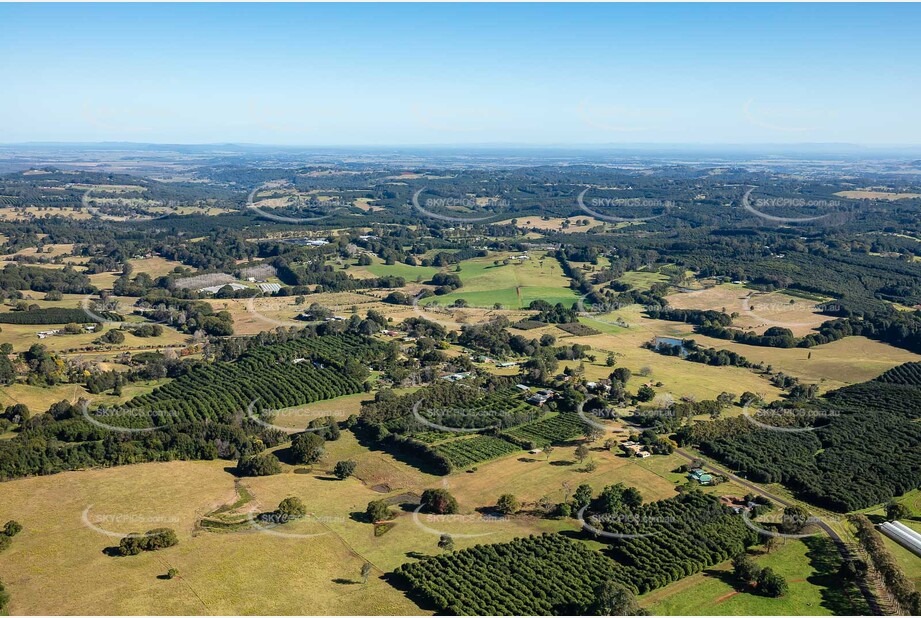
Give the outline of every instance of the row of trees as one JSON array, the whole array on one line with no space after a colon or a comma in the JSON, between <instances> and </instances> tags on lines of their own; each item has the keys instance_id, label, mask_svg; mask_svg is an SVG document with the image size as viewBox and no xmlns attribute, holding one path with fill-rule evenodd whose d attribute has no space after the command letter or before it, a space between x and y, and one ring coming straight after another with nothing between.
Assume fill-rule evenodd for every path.
<instances>
[{"instance_id":1,"label":"row of trees","mask_svg":"<svg viewBox=\"0 0 921 618\"><path fill-rule=\"evenodd\" d=\"M119 555L124 556L136 555L144 551L154 551L166 548L178 544L178 538L174 530L170 528L158 528L149 531L143 534L137 533L131 533L121 539L118 548Z\"/></svg>"},{"instance_id":2,"label":"row of trees","mask_svg":"<svg viewBox=\"0 0 921 618\"><path fill-rule=\"evenodd\" d=\"M914 616L921 615L921 597L914 584L885 546L882 537L870 520L864 514L853 514L848 516L848 520L856 529L855 533L860 544L860 548L868 555L873 566L880 575L885 586L893 598L906 614Z\"/></svg>"},{"instance_id":3,"label":"row of trees","mask_svg":"<svg viewBox=\"0 0 921 618\"><path fill-rule=\"evenodd\" d=\"M921 390L916 385L899 383L885 375L879 379L843 388L828 394L823 402L800 402L794 413L789 414L790 424L804 431L778 431L762 428L743 418L722 419L708 423L698 423L680 428L676 435L679 444L697 444L705 452L757 482L779 482L788 486L808 501L841 512L857 510L881 503L916 488L921 481L921 429L916 421L921 410ZM782 425L783 415L771 413L763 422ZM878 456L881 452L890 453L885 459Z\"/></svg>"}]
</instances>

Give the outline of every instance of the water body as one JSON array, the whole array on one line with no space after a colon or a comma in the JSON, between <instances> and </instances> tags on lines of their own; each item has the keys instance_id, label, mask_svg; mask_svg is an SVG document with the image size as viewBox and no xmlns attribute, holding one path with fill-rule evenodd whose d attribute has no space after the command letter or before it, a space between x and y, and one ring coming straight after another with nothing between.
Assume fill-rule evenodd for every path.
<instances>
[{"instance_id":1,"label":"water body","mask_svg":"<svg viewBox=\"0 0 921 618\"><path fill-rule=\"evenodd\" d=\"M679 348L679 354L683 359L688 353L683 344L682 340L677 338L672 337L656 336L654 342L656 347L663 346L675 347Z\"/></svg>"}]
</instances>

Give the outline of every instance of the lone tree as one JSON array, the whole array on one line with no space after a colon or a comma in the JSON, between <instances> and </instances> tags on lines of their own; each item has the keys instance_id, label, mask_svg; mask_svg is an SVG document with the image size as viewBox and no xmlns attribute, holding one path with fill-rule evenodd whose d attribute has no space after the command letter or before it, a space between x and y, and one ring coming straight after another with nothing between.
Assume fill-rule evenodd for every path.
<instances>
[{"instance_id":1,"label":"lone tree","mask_svg":"<svg viewBox=\"0 0 921 618\"><path fill-rule=\"evenodd\" d=\"M371 522L374 523L387 520L391 518L392 514L388 504L385 500L376 500L368 503L366 510L366 515Z\"/></svg>"},{"instance_id":2,"label":"lone tree","mask_svg":"<svg viewBox=\"0 0 921 618\"><path fill-rule=\"evenodd\" d=\"M458 504L455 498L445 489L440 488L438 489L426 489L423 493L421 499L421 503L423 507L432 512L439 514L453 514L458 512Z\"/></svg>"},{"instance_id":3,"label":"lone tree","mask_svg":"<svg viewBox=\"0 0 921 618\"><path fill-rule=\"evenodd\" d=\"M765 567L760 573L757 580L758 588L759 593L770 597L780 597L785 595L788 590L788 585L785 579L774 571L769 567Z\"/></svg>"},{"instance_id":4,"label":"lone tree","mask_svg":"<svg viewBox=\"0 0 921 618\"><path fill-rule=\"evenodd\" d=\"M594 424L589 426L585 429L584 434L587 441L591 443L595 442L600 439L605 435L605 431L601 428L594 425Z\"/></svg>"},{"instance_id":5,"label":"lone tree","mask_svg":"<svg viewBox=\"0 0 921 618\"><path fill-rule=\"evenodd\" d=\"M439 539L438 546L441 549L445 551L452 551L454 548L454 542L452 537L448 534L442 534Z\"/></svg>"},{"instance_id":6,"label":"lone tree","mask_svg":"<svg viewBox=\"0 0 921 618\"><path fill-rule=\"evenodd\" d=\"M306 464L315 463L322 455L324 451L325 440L315 432L304 432L295 435L292 439L291 447L290 447L292 455L297 463Z\"/></svg>"},{"instance_id":7,"label":"lone tree","mask_svg":"<svg viewBox=\"0 0 921 618\"><path fill-rule=\"evenodd\" d=\"M644 616L649 615L648 611L639 606L632 591L621 583L613 580L609 580L596 589L596 611L598 615L607 616Z\"/></svg>"},{"instance_id":8,"label":"lone tree","mask_svg":"<svg viewBox=\"0 0 921 618\"><path fill-rule=\"evenodd\" d=\"M334 468L334 475L341 480L343 480L353 475L356 468L356 462L350 460L338 461Z\"/></svg>"},{"instance_id":9,"label":"lone tree","mask_svg":"<svg viewBox=\"0 0 921 618\"><path fill-rule=\"evenodd\" d=\"M733 573L737 579L743 586L748 587L760 577L761 570L749 555L743 553L736 556L732 559Z\"/></svg>"},{"instance_id":10,"label":"lone tree","mask_svg":"<svg viewBox=\"0 0 921 618\"><path fill-rule=\"evenodd\" d=\"M652 400L655 396L655 392L652 388L647 385L643 385L638 389L636 397L638 401L643 402L648 402Z\"/></svg>"},{"instance_id":11,"label":"lone tree","mask_svg":"<svg viewBox=\"0 0 921 618\"><path fill-rule=\"evenodd\" d=\"M782 537L772 535L768 536L763 545L766 553L770 554L782 544Z\"/></svg>"},{"instance_id":12,"label":"lone tree","mask_svg":"<svg viewBox=\"0 0 921 618\"><path fill-rule=\"evenodd\" d=\"M173 579L176 577L178 577L179 573L178 569L174 568L170 568L167 572L166 577L168 579Z\"/></svg>"},{"instance_id":13,"label":"lone tree","mask_svg":"<svg viewBox=\"0 0 921 618\"><path fill-rule=\"evenodd\" d=\"M296 497L287 497L280 502L274 514L279 522L284 523L284 522L304 517L307 513L307 509L301 500Z\"/></svg>"},{"instance_id":14,"label":"lone tree","mask_svg":"<svg viewBox=\"0 0 921 618\"><path fill-rule=\"evenodd\" d=\"M369 562L365 562L361 568L361 575L363 583L367 583L368 578L372 570L372 566Z\"/></svg>"},{"instance_id":15,"label":"lone tree","mask_svg":"<svg viewBox=\"0 0 921 618\"><path fill-rule=\"evenodd\" d=\"M575 451L575 456L581 464L585 459L585 458L589 456L590 452L588 446L583 443L578 446Z\"/></svg>"},{"instance_id":16,"label":"lone tree","mask_svg":"<svg viewBox=\"0 0 921 618\"><path fill-rule=\"evenodd\" d=\"M519 503L515 496L511 494L502 494L497 501L497 511L506 515L512 514L518 511L520 507Z\"/></svg>"},{"instance_id":17,"label":"lone tree","mask_svg":"<svg viewBox=\"0 0 921 618\"><path fill-rule=\"evenodd\" d=\"M241 457L238 461L236 470L238 475L250 477L261 476L266 476L281 473L281 467L277 458L270 453L248 457Z\"/></svg>"}]
</instances>

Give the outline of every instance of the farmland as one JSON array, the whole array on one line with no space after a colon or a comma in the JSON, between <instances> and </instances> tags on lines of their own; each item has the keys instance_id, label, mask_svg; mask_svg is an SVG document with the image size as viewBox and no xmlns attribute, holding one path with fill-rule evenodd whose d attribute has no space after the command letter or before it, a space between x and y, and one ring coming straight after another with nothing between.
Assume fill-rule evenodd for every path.
<instances>
[{"instance_id":1,"label":"farmland","mask_svg":"<svg viewBox=\"0 0 921 618\"><path fill-rule=\"evenodd\" d=\"M440 160L311 159L309 166L290 153L241 165L230 155L157 174L42 169L0 175L0 292L0 524L14 518L24 529L13 538L0 532L0 580L10 596L9 614L429 614L596 613L604 586L625 586L627 599L657 615L824 615L862 613L888 593L872 581L861 589L842 574L842 558L825 533L768 544L742 518L776 531L787 503L826 518L848 544L856 539L843 516L856 509L880 521L893 495L910 511L901 520L916 528L919 515L916 406L921 349L921 228L913 224L915 202L851 195L853 182L763 168L580 164L469 167ZM766 226L733 205L754 181L795 208L801 193L845 199L853 219L836 228ZM614 224L578 214L574 199L586 184L638 200L676 200L668 217ZM160 548L133 539L140 554L115 557L124 534L171 527L179 543ZM412 196L423 189L444 199L446 213L472 218L465 224L418 213ZM743 552L775 579L738 581L729 562ZM885 539L898 567L913 584L921 575L921 560ZM300 206L326 215L306 226L265 215L296 212ZM90 188L98 217L43 217L61 209L77 215ZM919 187L886 176L888 193L911 194ZM88 331L87 298L108 320ZM747 423L777 415L777 427Z\"/></svg>"},{"instance_id":2,"label":"farmland","mask_svg":"<svg viewBox=\"0 0 921 618\"><path fill-rule=\"evenodd\" d=\"M458 274L465 285L460 289L436 299L439 304L449 304L461 298L474 307L491 307L498 303L503 307L515 309L526 308L533 300L544 300L552 304L559 302L571 305L579 298L568 286L568 282L554 258L537 254L526 260L514 260L508 264L501 264L506 257L514 257L504 254L467 260Z\"/></svg>"}]
</instances>

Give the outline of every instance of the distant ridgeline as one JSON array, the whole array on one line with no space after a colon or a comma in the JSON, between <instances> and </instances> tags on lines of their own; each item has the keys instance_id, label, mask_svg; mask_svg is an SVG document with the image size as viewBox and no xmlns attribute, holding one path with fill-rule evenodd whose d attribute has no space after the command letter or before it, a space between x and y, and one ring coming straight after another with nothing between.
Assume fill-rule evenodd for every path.
<instances>
[{"instance_id":1,"label":"distant ridgeline","mask_svg":"<svg viewBox=\"0 0 921 618\"><path fill-rule=\"evenodd\" d=\"M827 394L821 401L798 404L799 409L756 418L759 423L801 429L805 431L780 431L764 428L743 417L696 423L678 430L677 437L680 444L697 444L702 451L756 482L779 482L790 488L801 498L817 505L840 512L862 509L903 494L921 485L921 387L921 363L908 363L889 370L874 380L842 388Z\"/></svg>"},{"instance_id":2,"label":"distant ridgeline","mask_svg":"<svg viewBox=\"0 0 921 618\"><path fill-rule=\"evenodd\" d=\"M669 499L642 505L633 509L597 513L604 522L597 525L606 532L635 537L613 539L601 536L596 540L609 543L604 551L596 551L581 543L556 534L519 538L507 543L481 545L403 565L394 572L395 579L441 611L456 615L590 615L596 612L597 588L609 580L617 581L638 595L656 589L727 560L759 542L759 535L728 507L722 506L715 497L692 491Z\"/></svg>"},{"instance_id":3,"label":"distant ridgeline","mask_svg":"<svg viewBox=\"0 0 921 618\"><path fill-rule=\"evenodd\" d=\"M0 480L81 468L180 459L235 459L287 441L286 434L250 418L247 411L252 403L254 417L264 410L279 409L364 391L369 367L383 361L391 353L387 344L356 334L317 336L308 328L289 339L267 345L252 345L251 340L235 361L191 362L186 372L163 386L115 408L88 410L86 417L82 405L74 406L65 401L54 405L47 413L32 417L14 439L0 441Z\"/></svg>"}]
</instances>

